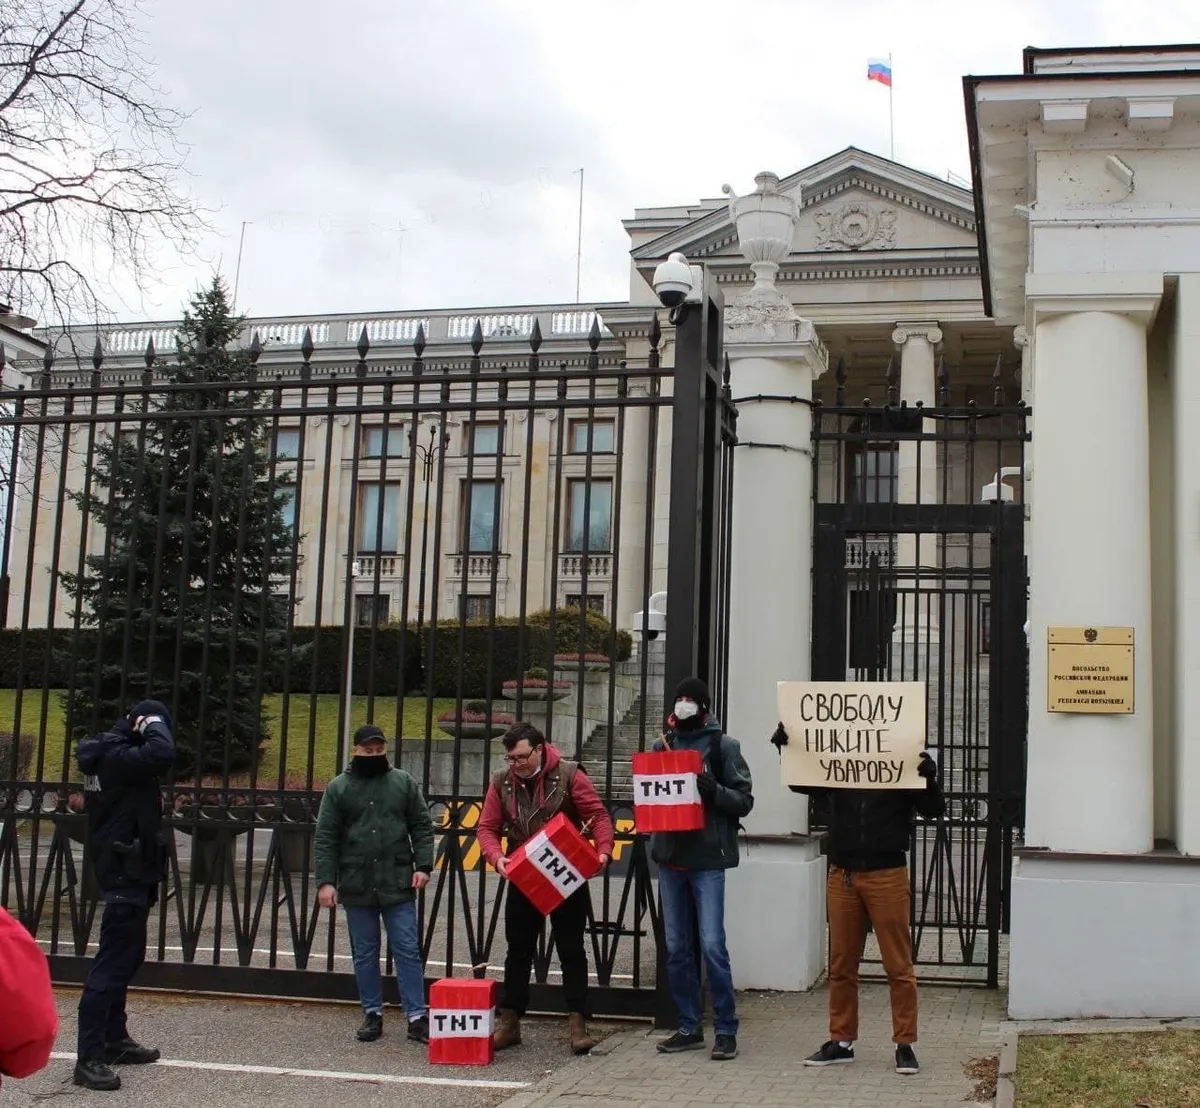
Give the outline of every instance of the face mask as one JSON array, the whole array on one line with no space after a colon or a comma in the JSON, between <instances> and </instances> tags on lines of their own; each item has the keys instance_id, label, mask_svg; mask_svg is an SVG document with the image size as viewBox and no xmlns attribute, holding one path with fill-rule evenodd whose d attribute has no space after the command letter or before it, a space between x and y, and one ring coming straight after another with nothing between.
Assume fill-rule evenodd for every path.
<instances>
[{"instance_id":1,"label":"face mask","mask_svg":"<svg viewBox=\"0 0 1200 1108\"><path fill-rule=\"evenodd\" d=\"M694 701L688 700L680 700L675 703L674 712L675 720L682 721L691 719L697 715L700 710L698 705Z\"/></svg>"},{"instance_id":2,"label":"face mask","mask_svg":"<svg viewBox=\"0 0 1200 1108\"><path fill-rule=\"evenodd\" d=\"M382 774L388 771L389 765L386 753L377 755L353 755L351 765L353 772L362 776L373 776Z\"/></svg>"}]
</instances>

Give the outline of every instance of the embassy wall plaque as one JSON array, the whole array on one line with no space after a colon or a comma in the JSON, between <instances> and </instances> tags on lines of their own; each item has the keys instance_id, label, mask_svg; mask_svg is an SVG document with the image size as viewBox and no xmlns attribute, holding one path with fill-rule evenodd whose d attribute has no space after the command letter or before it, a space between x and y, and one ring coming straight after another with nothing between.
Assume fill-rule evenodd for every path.
<instances>
[{"instance_id":1,"label":"embassy wall plaque","mask_svg":"<svg viewBox=\"0 0 1200 1108\"><path fill-rule=\"evenodd\" d=\"M1129 627L1054 627L1047 630L1048 654L1047 695L1049 712L1095 714L1131 714L1134 710L1134 630Z\"/></svg>"}]
</instances>

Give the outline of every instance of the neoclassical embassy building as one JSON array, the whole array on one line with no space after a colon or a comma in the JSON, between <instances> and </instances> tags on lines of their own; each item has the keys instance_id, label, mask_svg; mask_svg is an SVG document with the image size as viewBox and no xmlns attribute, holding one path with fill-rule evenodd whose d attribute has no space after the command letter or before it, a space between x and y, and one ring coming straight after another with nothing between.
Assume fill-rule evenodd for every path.
<instances>
[{"instance_id":1,"label":"neoclassical embassy building","mask_svg":"<svg viewBox=\"0 0 1200 1108\"><path fill-rule=\"evenodd\" d=\"M486 339L486 369L527 359L536 329L544 362L636 371L673 364L677 350L651 282L656 267L675 252L702 269L726 302L723 335L740 452L733 472L727 728L741 739L756 781L750 852L730 875L728 934L740 986L809 988L824 970L825 898L818 814L779 784L778 756L767 740L777 722L776 682L810 678L924 680L929 690L929 740L948 776L951 819L917 831L914 937L920 963L925 925L962 943L966 970L977 930L1009 944L1009 1010L1015 1017L1200 1016L1200 963L1192 955L1200 903L1200 685L1191 679L1200 650L1200 445L1191 422L1200 400L1200 56L1194 46L1026 51L1020 73L963 78L974 183L970 191L854 148L757 184L751 195L637 210L626 222L632 263L625 302L250 320L263 341L262 371L294 374L307 331L315 370L357 373L356 340L369 336L362 389L403 391L419 332L425 360L468 365L473 335ZM443 619L514 613L519 603L592 605L629 629L651 595L667 588L670 421L646 436L637 411L609 419L604 392L573 382L559 410L528 417L498 406L495 419L449 417L429 430L322 416L303 426L281 414L274 442L277 465L323 478L298 485L296 533L341 536L304 553L296 601L308 618L338 622L350 587L358 620L394 618L427 529L443 536L410 603ZM9 574L29 587L31 622L60 609L30 524L58 508L58 472L45 471L37 496L18 497ZM76 350L100 349L103 374L136 376L147 339L170 346L171 322L73 335ZM61 346L51 375L81 381L87 367ZM401 504L418 504L415 543L400 543ZM80 534L69 509L54 524L68 555ZM995 983L1001 948L988 942L988 983ZM390 468L415 449L434 463ZM1023 625L1000 629L999 605ZM1109 689L1077 674L1119 677Z\"/></svg>"},{"instance_id":2,"label":"neoclassical embassy building","mask_svg":"<svg viewBox=\"0 0 1200 1108\"><path fill-rule=\"evenodd\" d=\"M553 421L539 417L533 441L548 463L535 468L531 518L525 522L519 485L529 441L517 414L483 420L450 415L440 437L429 424L415 429L419 465L409 466L413 429L394 418L390 423L310 420L299 457L300 419L281 419L275 439L279 471L320 471L329 456L337 469L332 481L302 480L300 499L287 510L302 538L297 621L311 623L317 614L312 578L323 565L322 623L341 621L346 583L353 582L357 620L396 620L400 614L404 545L414 559L435 528L444 536L423 593L408 588L410 615L422 604L428 614L436 590L440 618L515 615L518 535L532 531L529 596L544 605L583 603L582 553L590 557L586 603L628 628L647 594L664 589L669 481L655 482L656 543L649 589L641 572L646 490L641 458L623 467L625 487L617 493L615 414L595 409L588 440L587 406L566 417L564 445L559 451ZM794 244L778 282L816 328L829 366L841 366L845 396L885 403L890 383L907 402L934 403L939 369L944 370L952 403L991 402L999 376L1012 395L1020 388L1021 348L984 313L973 198L968 190L852 147L785 177L780 187L802 204ZM632 260L629 300L619 303L248 319L244 341L258 334L264 346L260 371L294 380L305 333L313 339L312 373L353 372L356 343L364 330L370 342L368 380L408 369L419 327L427 343L425 359L466 365L477 324L485 341L486 364L521 363L536 322L543 340L540 356L549 364L584 365L593 323L599 325L598 367L647 365L651 319L664 314L651 286L653 270L670 253L681 252L713 273L730 298L753 277L740 251L728 203L723 197L675 207L638 209L626 222ZM56 381L83 381L98 339L106 379L136 379L149 341L161 356L174 348L174 324L165 322L111 327L57 337ZM882 502L900 496L901 456L889 443L863 450L848 481L859 481L861 493ZM26 572L29 514L19 511L14 531L12 579L31 581L35 625L48 610L49 575ZM69 505L63 519L59 563L72 566L79 539L78 515ZM57 469L48 461L41 474L41 512L57 511ZM422 523L407 545L402 534L410 474ZM628 543L618 596L609 571L613 536L620 533ZM623 437L626 452L646 449L635 412ZM671 455L669 423L654 438L663 468ZM832 400L839 383L832 371L817 382L817 396ZM551 535L553 488L560 490L558 540ZM665 326L662 364L673 364L673 331ZM92 527L88 539L92 553L104 546L103 530ZM951 463L947 476L958 485L969 478ZM44 521L38 532L48 542L54 528ZM619 528L613 515L618 505L628 520ZM993 476L970 474L981 486ZM352 503L357 525L348 531Z\"/></svg>"}]
</instances>

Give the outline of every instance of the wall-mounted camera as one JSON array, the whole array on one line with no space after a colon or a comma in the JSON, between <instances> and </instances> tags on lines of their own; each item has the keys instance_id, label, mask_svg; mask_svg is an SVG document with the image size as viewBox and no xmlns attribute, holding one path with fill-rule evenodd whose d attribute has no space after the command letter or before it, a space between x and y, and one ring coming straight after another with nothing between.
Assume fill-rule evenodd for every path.
<instances>
[{"instance_id":1,"label":"wall-mounted camera","mask_svg":"<svg viewBox=\"0 0 1200 1108\"><path fill-rule=\"evenodd\" d=\"M703 280L702 266L690 265L685 255L677 252L669 255L667 259L656 267L653 279L653 288L663 306L670 310L670 322L676 325L689 305L701 303Z\"/></svg>"}]
</instances>

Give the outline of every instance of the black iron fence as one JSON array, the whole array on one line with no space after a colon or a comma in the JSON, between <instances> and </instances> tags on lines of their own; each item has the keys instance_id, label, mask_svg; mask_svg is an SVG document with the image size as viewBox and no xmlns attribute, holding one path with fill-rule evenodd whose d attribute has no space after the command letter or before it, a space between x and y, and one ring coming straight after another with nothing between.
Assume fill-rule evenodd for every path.
<instances>
[{"instance_id":1,"label":"black iron fence","mask_svg":"<svg viewBox=\"0 0 1200 1108\"><path fill-rule=\"evenodd\" d=\"M992 404L951 404L949 373L942 367L937 406L900 405L895 374L889 374L887 403L846 404L844 373L838 368L836 403L816 406L814 415L815 517L813 679L925 682L929 747L939 762L948 808L946 819L915 826L910 858L914 957L925 977L997 985L1001 975L1002 935L1007 929L1012 848L1023 827L1028 656L1025 632L1027 576L1024 542L1026 445L1030 439L1030 408L1008 399L997 367ZM810 823L817 831L827 824L822 804L813 803ZM872 942L866 961L880 961Z\"/></svg>"},{"instance_id":2,"label":"black iron fence","mask_svg":"<svg viewBox=\"0 0 1200 1108\"><path fill-rule=\"evenodd\" d=\"M318 370L308 335L295 365L266 364L258 338L242 349L219 316L185 325L180 347L165 358L149 345L141 371L108 367L98 345L91 366L46 364L28 388L0 394L0 481L4 490L1 556L8 573L0 630L0 808L0 900L42 941L58 981L80 981L97 931L75 740L107 726L143 695L168 703L182 758L163 795L171 833L169 868L156 909L144 982L159 987L351 999L355 995L348 940L337 914L318 909L311 871L314 821L324 785L345 766L351 729L372 720L395 740L394 758L416 777L434 809L439 863L420 904L429 978L493 971L504 882L481 861L473 833L481 799L499 760L495 738L515 719L529 719L590 773L619 828L614 866L592 883L591 948L597 1013L653 1012L659 929L654 876L644 841L633 833L628 757L660 732L664 674L696 654L693 628L656 641L630 622L672 573L660 540L669 490L658 469L674 427L702 427L705 512L686 502L669 514L673 542L689 527L708 576L702 621L714 688L722 689L734 414L726 383L709 367L661 368L657 319L641 368L601 358L598 322L582 360L551 362L536 327L519 362L489 357L478 325L465 358L429 358L422 330L405 365L373 360L365 329L348 373ZM557 1007L550 950L541 947L534 1007Z\"/></svg>"}]
</instances>

